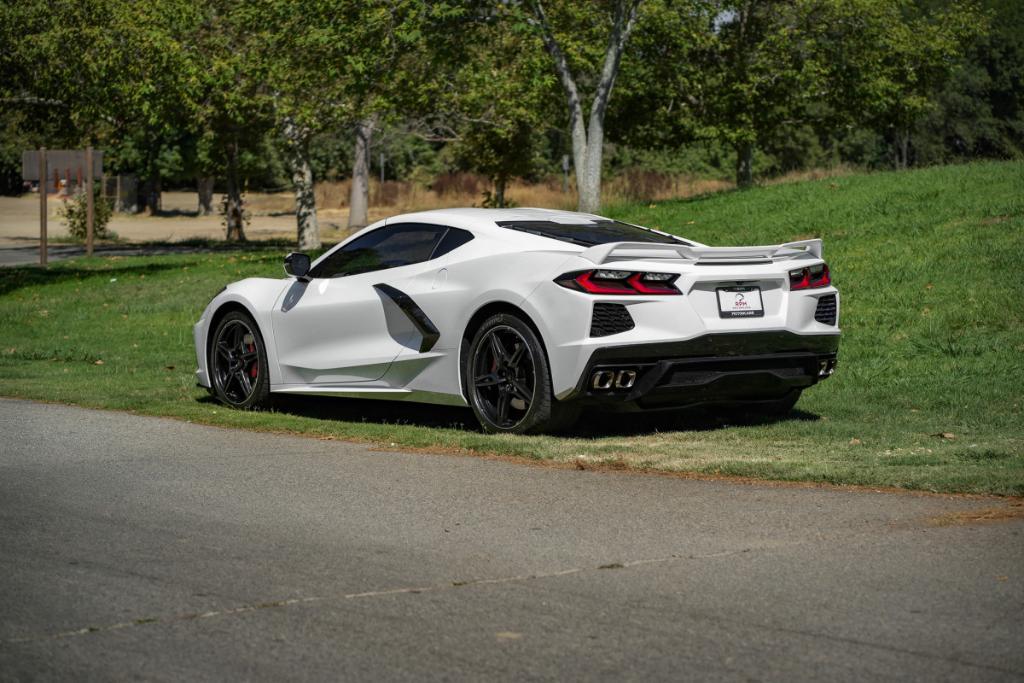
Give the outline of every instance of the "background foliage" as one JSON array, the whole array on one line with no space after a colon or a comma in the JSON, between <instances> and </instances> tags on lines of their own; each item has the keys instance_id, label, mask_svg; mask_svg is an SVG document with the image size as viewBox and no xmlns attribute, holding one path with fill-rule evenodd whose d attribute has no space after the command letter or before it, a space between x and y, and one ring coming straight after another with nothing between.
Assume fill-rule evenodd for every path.
<instances>
[{"instance_id":1,"label":"background foliage","mask_svg":"<svg viewBox=\"0 0 1024 683\"><path fill-rule=\"evenodd\" d=\"M569 152L564 97L544 48L513 0L343 0L234 2L177 0L126 3L121 0L25 0L0 6L0 192L20 193L20 152L27 148L97 146L107 151L107 172L136 174L143 180L151 210L158 210L161 189L193 187L203 178L214 177L219 191L289 188L296 148L284 125L294 121L302 134L300 149L316 180L348 178L352 171L353 125L373 114L377 125L369 157L371 173L385 178L431 184L438 175L462 170L479 172L498 187L512 178L538 179L561 172L562 157ZM785 172L843 164L874 169L938 164L982 158L1019 159L1024 153L1024 6L1016 0L643 0L607 114L604 174L626 178L639 172L690 174L699 177L759 181ZM607 16L618 0L589 3L549 0L545 4L574 72L591 75L599 69L605 45Z\"/></svg>"}]
</instances>

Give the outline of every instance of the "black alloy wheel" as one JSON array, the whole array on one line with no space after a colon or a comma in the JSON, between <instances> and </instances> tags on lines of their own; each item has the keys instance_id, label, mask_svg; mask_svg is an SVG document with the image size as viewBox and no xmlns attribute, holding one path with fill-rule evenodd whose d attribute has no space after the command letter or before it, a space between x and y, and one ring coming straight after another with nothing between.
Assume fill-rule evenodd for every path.
<instances>
[{"instance_id":1,"label":"black alloy wheel","mask_svg":"<svg viewBox=\"0 0 1024 683\"><path fill-rule=\"evenodd\" d=\"M486 416L488 421L500 430L514 429L525 418L534 399L536 388L536 375L533 354L527 342L519 332L507 325L497 325L488 330L478 345L473 361L473 387L476 403Z\"/></svg>"},{"instance_id":2,"label":"black alloy wheel","mask_svg":"<svg viewBox=\"0 0 1024 683\"><path fill-rule=\"evenodd\" d=\"M484 431L521 433L557 430L572 422L578 413L575 407L561 404L552 395L550 373L545 352L534 330L516 315L498 314L487 319L474 334L463 364L467 398Z\"/></svg>"},{"instance_id":3,"label":"black alloy wheel","mask_svg":"<svg viewBox=\"0 0 1024 683\"><path fill-rule=\"evenodd\" d=\"M234 311L226 315L217 326L210 349L210 368L214 392L221 401L233 407L242 408L260 407L267 402L269 394L266 353L261 335L254 320L245 313Z\"/></svg>"}]
</instances>

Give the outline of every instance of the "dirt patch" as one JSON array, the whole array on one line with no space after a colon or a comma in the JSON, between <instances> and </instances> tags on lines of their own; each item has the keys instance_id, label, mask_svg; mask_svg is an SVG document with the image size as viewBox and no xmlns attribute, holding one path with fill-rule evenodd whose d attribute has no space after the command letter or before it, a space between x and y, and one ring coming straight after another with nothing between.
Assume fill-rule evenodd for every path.
<instances>
[{"instance_id":1,"label":"dirt patch","mask_svg":"<svg viewBox=\"0 0 1024 683\"><path fill-rule=\"evenodd\" d=\"M1024 519L1024 501L1015 500L1010 502L1005 506L994 507L952 512L937 516L928 518L927 522L933 526L959 526L1003 522L1019 519Z\"/></svg>"},{"instance_id":2,"label":"dirt patch","mask_svg":"<svg viewBox=\"0 0 1024 683\"><path fill-rule=\"evenodd\" d=\"M802 489L817 489L863 493L880 493L922 497L964 500L1013 501L1014 505L1024 506L1024 499L993 494L942 492L877 485L837 484L829 482L774 479L763 479L745 476L691 471L663 470L631 464L620 458L598 460L578 457L570 460L545 460L456 447L426 447L382 444L376 441L346 438L329 435L313 435L300 432L274 431L279 434L365 444L371 452L396 452L432 455L466 457L548 469L571 470L609 474L641 475L771 488ZM232 429L238 428L221 425L207 425Z\"/></svg>"}]
</instances>

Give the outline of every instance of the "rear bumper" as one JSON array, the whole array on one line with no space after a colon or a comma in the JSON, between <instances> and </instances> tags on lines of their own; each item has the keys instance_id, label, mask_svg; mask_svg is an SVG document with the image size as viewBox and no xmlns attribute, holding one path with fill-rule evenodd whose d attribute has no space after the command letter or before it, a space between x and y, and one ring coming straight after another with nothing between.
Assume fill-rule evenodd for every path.
<instances>
[{"instance_id":1,"label":"rear bumper","mask_svg":"<svg viewBox=\"0 0 1024 683\"><path fill-rule=\"evenodd\" d=\"M835 366L839 341L839 335L801 335L789 332L707 334L684 342L644 344L598 348L592 355L569 400L605 408L631 411L679 408L704 404L733 404L782 399L795 390L802 390L828 377ZM628 387L595 388L591 382L595 374L603 370L636 372L635 381Z\"/></svg>"}]
</instances>

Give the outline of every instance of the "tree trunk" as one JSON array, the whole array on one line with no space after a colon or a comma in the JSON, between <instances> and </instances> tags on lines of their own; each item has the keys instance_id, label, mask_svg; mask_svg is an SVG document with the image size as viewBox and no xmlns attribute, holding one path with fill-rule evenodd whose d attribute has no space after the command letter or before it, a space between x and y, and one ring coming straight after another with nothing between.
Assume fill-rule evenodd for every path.
<instances>
[{"instance_id":1,"label":"tree trunk","mask_svg":"<svg viewBox=\"0 0 1024 683\"><path fill-rule=\"evenodd\" d=\"M197 177L198 209L198 214L202 216L213 214L213 197L215 178L210 176L205 176L201 177Z\"/></svg>"},{"instance_id":2,"label":"tree trunk","mask_svg":"<svg viewBox=\"0 0 1024 683\"><path fill-rule=\"evenodd\" d=\"M316 208L314 179L309 157L309 133L302 130L290 119L285 122L285 136L289 143L290 161L292 172L292 180L296 200L297 248L301 251L321 248L321 241Z\"/></svg>"},{"instance_id":3,"label":"tree trunk","mask_svg":"<svg viewBox=\"0 0 1024 683\"><path fill-rule=\"evenodd\" d=\"M232 143L228 145L227 174L227 191L224 208L225 213L226 237L227 241L246 241L244 229L244 211L237 159L237 143Z\"/></svg>"},{"instance_id":4,"label":"tree trunk","mask_svg":"<svg viewBox=\"0 0 1024 683\"><path fill-rule=\"evenodd\" d=\"M745 141L736 144L736 183L737 187L745 189L753 186L753 173L752 169L753 155L753 143Z\"/></svg>"},{"instance_id":5,"label":"tree trunk","mask_svg":"<svg viewBox=\"0 0 1024 683\"><path fill-rule=\"evenodd\" d=\"M601 199L601 176L604 132L603 125L606 111L625 47L636 20L637 12L642 0L618 0L614 8L614 16L601 72L591 105L589 122L584 122L582 104L576 80L556 39L540 2L533 3L532 9L546 49L554 61L555 67L566 94L570 117L570 125L578 198L578 211L592 213L600 211Z\"/></svg>"},{"instance_id":6,"label":"tree trunk","mask_svg":"<svg viewBox=\"0 0 1024 683\"><path fill-rule=\"evenodd\" d=\"M359 122L356 128L356 137L350 197L349 228L358 228L365 227L368 223L369 187L369 153L376 117L371 116Z\"/></svg>"},{"instance_id":7,"label":"tree trunk","mask_svg":"<svg viewBox=\"0 0 1024 683\"><path fill-rule=\"evenodd\" d=\"M505 208L505 193L507 182L506 176L502 175L497 175L494 180L495 189L493 201L496 208Z\"/></svg>"},{"instance_id":8,"label":"tree trunk","mask_svg":"<svg viewBox=\"0 0 1024 683\"><path fill-rule=\"evenodd\" d=\"M151 215L156 215L162 210L162 180L159 170L153 170L143 185L143 200L146 211Z\"/></svg>"},{"instance_id":9,"label":"tree trunk","mask_svg":"<svg viewBox=\"0 0 1024 683\"><path fill-rule=\"evenodd\" d=\"M910 136L907 131L903 130L896 133L895 140L895 165L897 169L904 170L908 168L909 164L909 152Z\"/></svg>"},{"instance_id":10,"label":"tree trunk","mask_svg":"<svg viewBox=\"0 0 1024 683\"><path fill-rule=\"evenodd\" d=\"M585 146L585 157L582 165L577 165L578 212L595 213L601 209L601 177L603 154L603 116L599 119L592 115L588 128Z\"/></svg>"},{"instance_id":11,"label":"tree trunk","mask_svg":"<svg viewBox=\"0 0 1024 683\"><path fill-rule=\"evenodd\" d=\"M593 187L593 179L587 180L588 139L586 127L578 97L574 98L570 96L570 135L578 201L577 210L582 211L595 211L599 209L600 187ZM594 206L595 196L598 206Z\"/></svg>"}]
</instances>

